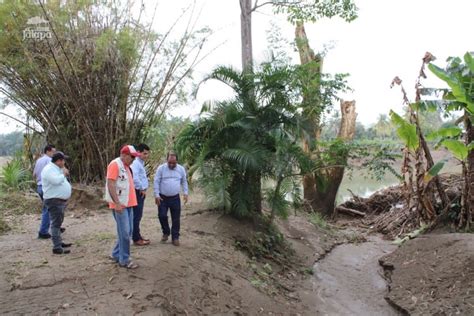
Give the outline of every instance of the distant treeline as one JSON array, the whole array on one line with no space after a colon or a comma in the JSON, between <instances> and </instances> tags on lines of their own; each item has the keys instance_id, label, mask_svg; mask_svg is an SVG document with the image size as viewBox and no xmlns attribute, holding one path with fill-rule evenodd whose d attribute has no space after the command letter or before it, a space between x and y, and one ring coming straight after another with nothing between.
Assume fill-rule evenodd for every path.
<instances>
[{"instance_id":1,"label":"distant treeline","mask_svg":"<svg viewBox=\"0 0 474 316\"><path fill-rule=\"evenodd\" d=\"M17 131L16 132L12 132L7 134L0 134L0 156L12 156L17 152L21 150L22 150L23 142L23 132Z\"/></svg>"}]
</instances>

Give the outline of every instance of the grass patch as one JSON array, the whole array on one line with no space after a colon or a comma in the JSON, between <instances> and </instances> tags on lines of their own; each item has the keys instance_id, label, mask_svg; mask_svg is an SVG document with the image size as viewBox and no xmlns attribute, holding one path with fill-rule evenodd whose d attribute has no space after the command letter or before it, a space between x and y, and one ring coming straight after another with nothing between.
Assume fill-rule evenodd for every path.
<instances>
[{"instance_id":1,"label":"grass patch","mask_svg":"<svg viewBox=\"0 0 474 316\"><path fill-rule=\"evenodd\" d=\"M27 192L0 192L0 214L3 214L5 216L15 215L34 214L40 214L42 206L40 198L36 194L32 194Z\"/></svg>"},{"instance_id":2,"label":"grass patch","mask_svg":"<svg viewBox=\"0 0 474 316\"><path fill-rule=\"evenodd\" d=\"M24 192L8 192L0 191L0 235L4 234L13 229L20 219L19 215L32 214L39 214L41 211L41 201L39 197L33 194Z\"/></svg>"},{"instance_id":3,"label":"grass patch","mask_svg":"<svg viewBox=\"0 0 474 316\"><path fill-rule=\"evenodd\" d=\"M106 232L102 232L92 235L90 235L84 238L80 238L75 240L74 243L76 246L84 246L88 244L112 240L116 239L116 235L112 233Z\"/></svg>"},{"instance_id":4,"label":"grass patch","mask_svg":"<svg viewBox=\"0 0 474 316\"><path fill-rule=\"evenodd\" d=\"M306 275L314 275L314 272L313 267L305 267L307 268L302 268L300 271L301 274Z\"/></svg>"},{"instance_id":5,"label":"grass patch","mask_svg":"<svg viewBox=\"0 0 474 316\"><path fill-rule=\"evenodd\" d=\"M3 217L2 218L2 214L0 214L0 235L4 234L10 230L11 229L5 221Z\"/></svg>"},{"instance_id":6,"label":"grass patch","mask_svg":"<svg viewBox=\"0 0 474 316\"><path fill-rule=\"evenodd\" d=\"M330 230L330 227L325 218L319 213L311 213L309 217L309 221L315 226L320 228L324 230Z\"/></svg>"},{"instance_id":7,"label":"grass patch","mask_svg":"<svg viewBox=\"0 0 474 316\"><path fill-rule=\"evenodd\" d=\"M288 242L284 238L283 234L279 232L277 228L272 224L264 225L259 227L259 231L257 231L250 236L245 238L236 238L235 243L236 248L248 254L248 257L262 262L268 260L285 265L289 265L292 260L291 260L295 253Z\"/></svg>"},{"instance_id":8,"label":"grass patch","mask_svg":"<svg viewBox=\"0 0 474 316\"><path fill-rule=\"evenodd\" d=\"M367 242L367 238L363 235L359 233L353 232L346 234L345 236L348 243L360 244L361 243Z\"/></svg>"},{"instance_id":9,"label":"grass patch","mask_svg":"<svg viewBox=\"0 0 474 316\"><path fill-rule=\"evenodd\" d=\"M102 233L98 233L92 236L92 239L97 241L101 241L114 240L116 237L117 236L113 234L108 232L100 232Z\"/></svg>"}]
</instances>

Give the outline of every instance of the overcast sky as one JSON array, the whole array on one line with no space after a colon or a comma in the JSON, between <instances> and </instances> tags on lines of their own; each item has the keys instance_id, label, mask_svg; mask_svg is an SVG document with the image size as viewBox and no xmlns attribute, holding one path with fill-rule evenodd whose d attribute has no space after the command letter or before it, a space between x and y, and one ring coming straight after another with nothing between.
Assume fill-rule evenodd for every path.
<instances>
[{"instance_id":1,"label":"overcast sky","mask_svg":"<svg viewBox=\"0 0 474 316\"><path fill-rule=\"evenodd\" d=\"M340 96L349 100L356 100L358 120L367 125L374 123L380 113L387 114L391 108L400 112L402 107L400 88L389 89L390 83L394 76L399 76L404 82L406 90L413 96L414 92L413 86L424 54L427 50L438 58L436 64L444 66L447 56L462 56L465 52L474 50L473 24L474 0L399 0L395 1L383 0L355 0L359 10L359 18L350 23L337 19L327 19L306 25L306 30L311 46L317 51L328 45L333 48L327 53L324 63L324 71L328 73L350 73L348 81L354 92ZM230 65L240 68L241 64L240 45L240 13L239 0L196 0L197 6L202 9L198 24L203 26L208 25L216 32L210 40L210 47L226 42L198 66L195 72L196 82L217 65ZM285 37L292 42L294 35L294 27L288 23L283 15L273 16L271 8L267 7L253 14L253 35L254 57L257 63L264 60L267 46L266 33L270 28L270 22L274 21L280 26ZM192 115L198 113L203 100L227 98L230 92L218 84L207 83L201 89L196 100L186 107L173 111L175 115ZM157 29L166 29L180 13L181 8L189 5L193 0L160 0L158 8ZM15 123L5 127L4 121L1 117L2 121L1 133L14 129ZM427 85L442 85L432 75ZM149 0L145 7L152 9L155 1ZM296 54L293 62L298 63Z\"/></svg>"}]
</instances>

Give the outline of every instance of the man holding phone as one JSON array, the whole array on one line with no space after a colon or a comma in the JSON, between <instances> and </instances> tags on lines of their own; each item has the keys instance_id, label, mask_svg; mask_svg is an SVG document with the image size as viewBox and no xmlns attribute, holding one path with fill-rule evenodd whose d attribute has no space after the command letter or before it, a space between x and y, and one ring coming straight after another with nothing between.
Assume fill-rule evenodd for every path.
<instances>
[{"instance_id":1,"label":"man holding phone","mask_svg":"<svg viewBox=\"0 0 474 316\"><path fill-rule=\"evenodd\" d=\"M137 199L132 174L130 167L135 158L141 155L132 145L126 145L121 148L119 157L115 159L109 164L107 169L106 186L105 190L106 194L105 198L109 203L109 207L112 211L117 227L117 239L112 253L111 258L121 266L130 269L134 269L139 266L130 260L130 240L132 235L133 225L133 207L137 205Z\"/></svg>"}]
</instances>

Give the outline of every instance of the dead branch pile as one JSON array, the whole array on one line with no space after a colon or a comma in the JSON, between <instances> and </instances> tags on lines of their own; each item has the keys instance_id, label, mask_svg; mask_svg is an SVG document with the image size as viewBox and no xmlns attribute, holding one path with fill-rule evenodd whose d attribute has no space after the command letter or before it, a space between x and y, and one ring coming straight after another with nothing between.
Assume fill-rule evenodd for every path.
<instances>
[{"instance_id":1,"label":"dead branch pile","mask_svg":"<svg viewBox=\"0 0 474 316\"><path fill-rule=\"evenodd\" d=\"M387 188L377 192L368 198L364 198L354 195L352 199L336 207L336 211L355 216L359 215L355 212L360 212L364 213L363 224L370 227L374 231L382 233L386 235L390 238L394 238L408 232L410 232L420 227L423 221L415 206L409 206L404 198L404 189L403 185L398 185ZM439 223L439 222L457 218L461 198L463 181L461 176L456 174L444 174L439 177L442 187L450 202L448 206L442 209L440 197L434 194L434 200L430 201L437 211L436 219L430 223L433 226ZM343 210L346 209L356 211L353 213Z\"/></svg>"}]
</instances>

